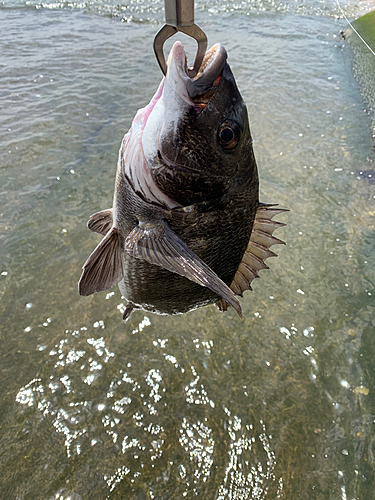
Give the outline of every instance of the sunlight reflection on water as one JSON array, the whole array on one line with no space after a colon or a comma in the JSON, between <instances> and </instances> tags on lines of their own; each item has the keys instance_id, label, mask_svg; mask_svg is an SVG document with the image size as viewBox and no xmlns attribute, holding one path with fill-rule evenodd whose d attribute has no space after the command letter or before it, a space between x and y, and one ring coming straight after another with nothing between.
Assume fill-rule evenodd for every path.
<instances>
[{"instance_id":1,"label":"sunlight reflection on water","mask_svg":"<svg viewBox=\"0 0 375 500\"><path fill-rule=\"evenodd\" d=\"M67 458L80 455L87 445L96 446L103 442L100 436L105 432L112 442L120 447L123 458L128 463L103 476L111 492L127 476L131 484L142 480L143 469L154 466L163 455L163 447L167 430L163 425L169 425L161 416L165 402L167 387L160 370L152 368L137 381L128 372L121 369L109 383L105 399L100 403L79 399L82 392L82 383L91 386L100 374L105 364L110 363L115 356L107 347L103 337L87 337L90 328L81 327L60 341L49 353L49 366L47 381L36 377L19 390L15 400L22 405L37 408L43 419L51 419L53 427L64 436ZM282 478L276 479L275 472L276 457L271 444L272 436L268 435L265 423L261 420L249 423L232 413L225 405L219 411L225 421L224 425L226 446L224 474L216 498L256 499L265 497L271 483L278 482L276 498L282 498ZM189 410L195 406L215 408L215 403L209 396L195 368L191 365L186 368L187 383L182 391L185 402L185 411L178 411L178 428L173 429L185 458L170 461L165 475L170 476L172 469L180 484L179 491L182 497L199 495L198 486L208 481L215 463L215 448L223 446L215 441L210 417L198 418ZM152 323L146 315L131 334L140 333ZM181 373L186 373L174 357L163 353L172 366ZM88 427L86 417L90 411L97 414L97 425ZM86 349L71 348L71 342L80 338L83 333L86 338L80 345ZM169 339L159 339L152 344L164 350ZM74 372L70 375L60 373L61 369L75 364ZM212 340L202 343L208 356L214 344ZM94 329L105 329L104 322L100 320L93 324ZM199 339L194 339L193 344L198 348ZM151 498L155 498L151 488L149 492ZM127 367L131 370L132 363L128 362ZM58 407L61 400L65 406Z\"/></svg>"},{"instance_id":2,"label":"sunlight reflection on water","mask_svg":"<svg viewBox=\"0 0 375 500\"><path fill-rule=\"evenodd\" d=\"M98 238L84 227L89 214L111 205L118 146L137 109L146 103L161 78L149 44L162 17L162 4L131 2L128 6L90 2L82 12L75 4L39 8L23 2L0 7L4 66L1 87L12 91L1 103L0 120L4 129L1 152L0 274L2 471L0 490L2 498L48 499L166 499L197 498L231 500L287 498L291 500L316 498L369 500L374 490L374 358L375 204L371 172L373 161L370 116L351 74L349 47L337 36L343 25L329 2L241 2L232 6L218 1L209 6L198 2L199 17L212 42L220 41L226 46L235 78L248 106L261 184L261 200L291 208L278 235L288 243L242 301L244 317L240 322L231 310L221 315L210 306L178 317L161 317L136 311L125 325L120 318L125 306L117 288L94 297L78 298L76 288L82 264ZM135 16L137 23L119 23L113 15ZM348 12L359 13L368 5L351 3Z\"/></svg>"}]
</instances>

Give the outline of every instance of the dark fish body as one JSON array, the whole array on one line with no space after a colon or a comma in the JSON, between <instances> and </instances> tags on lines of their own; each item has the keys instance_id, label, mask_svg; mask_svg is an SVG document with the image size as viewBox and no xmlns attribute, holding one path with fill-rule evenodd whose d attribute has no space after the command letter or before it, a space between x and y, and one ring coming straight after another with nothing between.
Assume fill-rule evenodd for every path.
<instances>
[{"instance_id":1,"label":"dark fish body","mask_svg":"<svg viewBox=\"0 0 375 500\"><path fill-rule=\"evenodd\" d=\"M201 206L193 206L190 212L179 208L172 211L153 208L151 214L149 206L133 193L125 181L120 188L130 203L118 208L120 213L128 213L127 222L120 232L127 236L133 228L129 222L135 225L137 218L144 220L164 220L169 226L187 245L196 254L229 286L230 285L247 246L256 209L244 211L244 206L235 206L232 212L219 205L215 207ZM139 259L136 259L125 253L125 277L119 284L121 292L129 301L151 311L170 314L187 311L196 307L217 301L218 297L216 293L179 275Z\"/></svg>"},{"instance_id":2,"label":"dark fish body","mask_svg":"<svg viewBox=\"0 0 375 500\"><path fill-rule=\"evenodd\" d=\"M236 296L251 288L250 283L265 266L264 259L275 254L268 249L273 243L282 243L272 236L273 229L282 224L270 220L279 210L259 204L258 195L258 176L246 109L226 60L226 51L218 44L206 54L202 72L195 81L186 75L186 59L181 45L178 41L172 49L168 62L167 74L150 104L136 115L129 133L125 135L119 154L113 209L94 214L87 223L90 229L106 236L85 263L79 286L80 295L86 295L109 288L117 283L123 296L129 301L125 316L134 308L165 314L183 313L210 303L216 303L224 311L230 303L241 316L241 309Z\"/></svg>"}]
</instances>

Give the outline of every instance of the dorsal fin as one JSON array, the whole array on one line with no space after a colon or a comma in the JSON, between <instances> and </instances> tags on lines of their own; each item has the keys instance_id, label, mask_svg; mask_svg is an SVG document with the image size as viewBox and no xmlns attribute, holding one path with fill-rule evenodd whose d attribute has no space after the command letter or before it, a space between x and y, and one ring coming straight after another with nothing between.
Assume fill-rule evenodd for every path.
<instances>
[{"instance_id":1,"label":"dorsal fin","mask_svg":"<svg viewBox=\"0 0 375 500\"><path fill-rule=\"evenodd\" d=\"M78 287L80 295L87 296L97 292L109 289L120 281L124 277L123 260L123 253L124 247L123 240L117 228L113 227L102 240L86 261L83 267L83 272L80 279Z\"/></svg>"},{"instance_id":2,"label":"dorsal fin","mask_svg":"<svg viewBox=\"0 0 375 500\"><path fill-rule=\"evenodd\" d=\"M107 234L111 228L113 224L113 218L112 209L108 209L92 214L87 223L88 228L92 231L103 235Z\"/></svg>"},{"instance_id":3,"label":"dorsal fin","mask_svg":"<svg viewBox=\"0 0 375 500\"><path fill-rule=\"evenodd\" d=\"M236 295L243 296L243 292L247 290L252 290L251 284L254 279L259 277L258 272L263 269L269 269L264 260L270 257L278 256L269 249L273 244L286 244L281 240L276 238L272 235L274 230L286 224L271 220L276 215L289 210L273 208L278 205L272 205L260 204L256 213L253 228L247 248L230 287ZM226 311L229 305L226 300L222 299L215 304L219 310Z\"/></svg>"}]
</instances>

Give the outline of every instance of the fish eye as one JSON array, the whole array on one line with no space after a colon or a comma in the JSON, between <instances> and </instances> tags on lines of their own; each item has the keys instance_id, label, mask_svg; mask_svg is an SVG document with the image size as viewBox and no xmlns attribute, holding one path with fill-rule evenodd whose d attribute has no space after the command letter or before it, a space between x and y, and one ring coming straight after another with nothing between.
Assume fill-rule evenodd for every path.
<instances>
[{"instance_id":1,"label":"fish eye","mask_svg":"<svg viewBox=\"0 0 375 500\"><path fill-rule=\"evenodd\" d=\"M219 142L221 146L225 149L233 149L238 143L240 139L241 133L240 127L235 121L231 120L225 120L220 125L217 133Z\"/></svg>"}]
</instances>

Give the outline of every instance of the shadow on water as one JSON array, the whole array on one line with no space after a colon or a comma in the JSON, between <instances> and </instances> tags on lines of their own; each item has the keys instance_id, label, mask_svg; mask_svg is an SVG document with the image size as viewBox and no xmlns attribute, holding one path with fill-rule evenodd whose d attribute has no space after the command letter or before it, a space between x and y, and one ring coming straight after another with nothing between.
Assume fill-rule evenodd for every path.
<instances>
[{"instance_id":1,"label":"shadow on water","mask_svg":"<svg viewBox=\"0 0 375 500\"><path fill-rule=\"evenodd\" d=\"M135 312L126 325L120 321L124 303L117 289L86 298L77 297L77 286L81 266L99 238L84 227L89 214L111 206L118 147L137 109L146 104L161 78L150 47L161 8L140 2L138 16L151 11L149 23L121 23L95 10L46 5L39 9L0 8L1 26L6 26L0 58L3 67L0 121L3 127L0 173L0 340L1 498L12 499L221 499L372 499L374 488L374 364L375 200L371 175L373 156L370 119L350 70L350 48L338 35L343 23L328 4L302 3L280 6L270 1L261 12L257 3L244 3L232 11L226 3L198 4L202 26L212 41L224 43L239 87L248 106L261 182L261 201L290 208L277 235L288 243L254 284L254 290L242 300L244 319L240 321L232 310L222 315L211 306L182 316L167 317Z\"/></svg>"}]
</instances>

